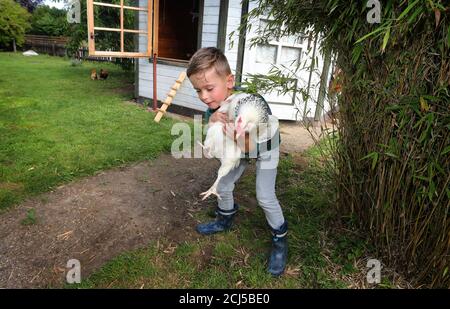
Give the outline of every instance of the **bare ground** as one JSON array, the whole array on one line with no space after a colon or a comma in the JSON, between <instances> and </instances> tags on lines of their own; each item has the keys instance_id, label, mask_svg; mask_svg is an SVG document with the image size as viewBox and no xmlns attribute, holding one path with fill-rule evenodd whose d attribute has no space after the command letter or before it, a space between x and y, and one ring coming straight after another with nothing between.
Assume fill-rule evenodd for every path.
<instances>
[{"instance_id":1,"label":"bare ground","mask_svg":"<svg viewBox=\"0 0 450 309\"><path fill-rule=\"evenodd\" d=\"M146 246L149 242L160 238L177 243L197 236L194 230L196 222L191 214L214 202L203 202L199 201L199 193L205 190L212 184L219 164L218 160L198 159L175 159L169 154L164 154L155 160L143 162L102 172L60 187L52 191L30 199L0 216L0 288L25 288L58 287L64 286L67 260L78 259L82 266L82 278L86 277L106 262L122 252ZM308 132L295 123L283 123L281 127L282 141L282 152L299 152L310 146L313 142ZM36 210L36 223L31 225L20 224L31 208Z\"/></svg>"}]
</instances>

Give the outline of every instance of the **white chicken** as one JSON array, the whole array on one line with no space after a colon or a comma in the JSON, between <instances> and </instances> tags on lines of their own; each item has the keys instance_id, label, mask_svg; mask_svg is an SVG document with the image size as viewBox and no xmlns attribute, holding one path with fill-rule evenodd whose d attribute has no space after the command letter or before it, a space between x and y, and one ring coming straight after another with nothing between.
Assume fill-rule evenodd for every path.
<instances>
[{"instance_id":1,"label":"white chicken","mask_svg":"<svg viewBox=\"0 0 450 309\"><path fill-rule=\"evenodd\" d=\"M248 132L250 137L253 137L256 130L260 124L267 123L270 112L270 109L265 101L259 96L242 93L232 95L225 101L221 105L217 112L226 113L230 121L234 120L236 133L236 138L240 137ZM209 126L203 146L199 141L199 144L203 147L205 155L209 158L217 158L221 161L221 165L218 171L217 178L211 187L206 191L201 193L202 201L212 194L216 195L219 199L221 198L217 191L218 184L221 178L229 173L233 169L239 165L242 151L234 141L227 135L223 131L223 123L218 121L213 123Z\"/></svg>"}]
</instances>

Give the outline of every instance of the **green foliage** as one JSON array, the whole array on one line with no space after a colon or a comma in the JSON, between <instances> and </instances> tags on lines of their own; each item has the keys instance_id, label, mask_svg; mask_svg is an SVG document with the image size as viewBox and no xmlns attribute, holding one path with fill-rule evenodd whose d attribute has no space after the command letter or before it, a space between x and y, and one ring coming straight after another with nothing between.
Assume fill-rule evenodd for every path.
<instances>
[{"instance_id":1,"label":"green foliage","mask_svg":"<svg viewBox=\"0 0 450 309\"><path fill-rule=\"evenodd\" d=\"M30 26L29 22L30 14L23 8L18 4L12 0L0 0L0 48L8 47L12 46L14 39L16 44L20 46L24 43L24 36L27 30Z\"/></svg>"},{"instance_id":2,"label":"green foliage","mask_svg":"<svg viewBox=\"0 0 450 309\"><path fill-rule=\"evenodd\" d=\"M450 9L448 1L437 0L381 1L381 24L370 24L365 17L370 9L365 7L366 1L329 0L317 1L261 0L257 9L249 13L249 17L261 15L268 10L271 20L260 33L260 37L254 39L253 44L265 43L272 36L313 34L322 36L321 50L337 54L336 64L342 71L342 92L338 99L339 111L337 117L339 142L333 150L333 161L336 167L335 180L338 191L337 209L342 217L352 218L355 225L370 235L381 257L418 283L439 287L449 287L450 279L447 268L450 249L450 220L448 213L450 207L449 184L450 157L448 151L450 140Z\"/></svg>"},{"instance_id":3,"label":"green foliage","mask_svg":"<svg viewBox=\"0 0 450 309\"><path fill-rule=\"evenodd\" d=\"M45 5L43 6L38 6L34 11L31 18L31 28L28 33L33 34L39 35L58 36L65 36L70 34L69 30L69 26L66 15L67 13L65 10L54 8Z\"/></svg>"},{"instance_id":4,"label":"green foliage","mask_svg":"<svg viewBox=\"0 0 450 309\"><path fill-rule=\"evenodd\" d=\"M21 224L26 226L27 225L34 225L36 222L36 215L35 210L36 209L32 208L28 210L27 211L26 218L21 221Z\"/></svg>"}]
</instances>

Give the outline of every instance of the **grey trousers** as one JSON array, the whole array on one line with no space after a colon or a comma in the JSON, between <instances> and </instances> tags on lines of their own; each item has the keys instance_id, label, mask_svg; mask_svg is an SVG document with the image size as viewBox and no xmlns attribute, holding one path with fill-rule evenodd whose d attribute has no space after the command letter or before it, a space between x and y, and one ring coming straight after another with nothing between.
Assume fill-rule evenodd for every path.
<instances>
[{"instance_id":1,"label":"grey trousers","mask_svg":"<svg viewBox=\"0 0 450 309\"><path fill-rule=\"evenodd\" d=\"M278 229L285 221L281 207L275 193L275 185L277 172L277 168L279 160L279 147L262 153L258 156L256 164L256 196L259 206L263 209L268 223L272 229ZM231 171L219 181L217 190L222 199L218 199L219 212L223 210L230 214L230 211L234 209L234 203L233 192L236 181L240 178L248 164L247 160L241 158L240 165Z\"/></svg>"}]
</instances>

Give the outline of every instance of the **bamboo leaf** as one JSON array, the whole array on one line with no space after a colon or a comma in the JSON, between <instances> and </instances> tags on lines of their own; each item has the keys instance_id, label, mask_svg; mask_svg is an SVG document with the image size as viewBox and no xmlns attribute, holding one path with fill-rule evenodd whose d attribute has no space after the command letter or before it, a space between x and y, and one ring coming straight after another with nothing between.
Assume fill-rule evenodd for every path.
<instances>
[{"instance_id":1,"label":"bamboo leaf","mask_svg":"<svg viewBox=\"0 0 450 309\"><path fill-rule=\"evenodd\" d=\"M439 98L431 95L423 95L423 98L428 99L426 100L434 102L439 101Z\"/></svg>"},{"instance_id":2,"label":"bamboo leaf","mask_svg":"<svg viewBox=\"0 0 450 309\"><path fill-rule=\"evenodd\" d=\"M390 36L390 27L389 27L386 32L383 39L382 49L382 53L384 52Z\"/></svg>"},{"instance_id":3,"label":"bamboo leaf","mask_svg":"<svg viewBox=\"0 0 450 309\"><path fill-rule=\"evenodd\" d=\"M449 25L447 33L447 43L449 47L450 45L450 25Z\"/></svg>"},{"instance_id":4,"label":"bamboo leaf","mask_svg":"<svg viewBox=\"0 0 450 309\"><path fill-rule=\"evenodd\" d=\"M415 176L417 175L413 176L414 178L426 181L429 181L429 178L422 176Z\"/></svg>"},{"instance_id":5,"label":"bamboo leaf","mask_svg":"<svg viewBox=\"0 0 450 309\"><path fill-rule=\"evenodd\" d=\"M371 168L373 171L375 167L378 160L379 154L377 153L376 152L372 159L372 164Z\"/></svg>"},{"instance_id":6,"label":"bamboo leaf","mask_svg":"<svg viewBox=\"0 0 450 309\"><path fill-rule=\"evenodd\" d=\"M363 49L363 45L362 44L358 44L360 45L355 46L353 50L352 51L352 63L355 64L356 64L360 57L361 53Z\"/></svg>"},{"instance_id":7,"label":"bamboo leaf","mask_svg":"<svg viewBox=\"0 0 450 309\"><path fill-rule=\"evenodd\" d=\"M408 25L414 22L418 15L422 13L423 9L422 7L418 7L414 12L409 18L407 22Z\"/></svg>"},{"instance_id":8,"label":"bamboo leaf","mask_svg":"<svg viewBox=\"0 0 450 309\"><path fill-rule=\"evenodd\" d=\"M433 198L433 196L436 191L435 183L432 181L431 180L429 187L428 196L431 201Z\"/></svg>"},{"instance_id":9,"label":"bamboo leaf","mask_svg":"<svg viewBox=\"0 0 450 309\"><path fill-rule=\"evenodd\" d=\"M420 1L418 0L414 1L413 3L409 4L407 8L403 11L397 19L398 20L400 20L407 15L410 10Z\"/></svg>"},{"instance_id":10,"label":"bamboo leaf","mask_svg":"<svg viewBox=\"0 0 450 309\"><path fill-rule=\"evenodd\" d=\"M377 152L372 152L360 159L360 161L362 160L371 158L372 160L371 168L373 171L375 167L379 157L379 153Z\"/></svg>"},{"instance_id":11,"label":"bamboo leaf","mask_svg":"<svg viewBox=\"0 0 450 309\"><path fill-rule=\"evenodd\" d=\"M441 155L444 155L450 152L450 145L446 147L441 153Z\"/></svg>"},{"instance_id":12,"label":"bamboo leaf","mask_svg":"<svg viewBox=\"0 0 450 309\"><path fill-rule=\"evenodd\" d=\"M328 14L329 17L338 6L336 3L330 10Z\"/></svg>"},{"instance_id":13,"label":"bamboo leaf","mask_svg":"<svg viewBox=\"0 0 450 309\"><path fill-rule=\"evenodd\" d=\"M437 29L438 26L440 21L441 15L441 13L439 9L435 8L434 10L435 16L435 25Z\"/></svg>"},{"instance_id":14,"label":"bamboo leaf","mask_svg":"<svg viewBox=\"0 0 450 309\"><path fill-rule=\"evenodd\" d=\"M389 152L385 152L384 154L390 157L398 159L398 156L393 153Z\"/></svg>"},{"instance_id":15,"label":"bamboo leaf","mask_svg":"<svg viewBox=\"0 0 450 309\"><path fill-rule=\"evenodd\" d=\"M363 41L369 37L374 35L374 34L378 33L382 31L387 27L384 26L382 26L373 31L368 34L365 35L356 41L354 44L357 44Z\"/></svg>"},{"instance_id":16,"label":"bamboo leaf","mask_svg":"<svg viewBox=\"0 0 450 309\"><path fill-rule=\"evenodd\" d=\"M394 111L402 109L402 107L401 106L397 104L392 104L394 105L391 105L385 108L385 111Z\"/></svg>"},{"instance_id":17,"label":"bamboo leaf","mask_svg":"<svg viewBox=\"0 0 450 309\"><path fill-rule=\"evenodd\" d=\"M439 165L440 164L436 162L434 166L435 166L438 171L444 175L446 175L446 173L443 168Z\"/></svg>"}]
</instances>

